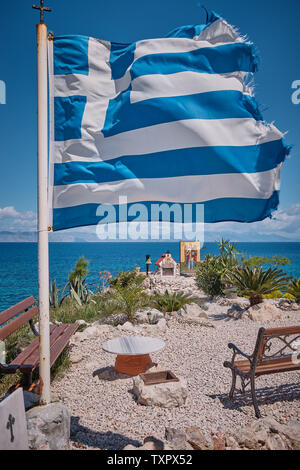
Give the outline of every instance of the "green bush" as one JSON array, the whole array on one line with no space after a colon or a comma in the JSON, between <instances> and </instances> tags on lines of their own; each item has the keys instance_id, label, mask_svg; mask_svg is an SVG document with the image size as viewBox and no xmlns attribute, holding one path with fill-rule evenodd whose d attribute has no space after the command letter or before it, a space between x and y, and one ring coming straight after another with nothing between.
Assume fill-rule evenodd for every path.
<instances>
[{"instance_id":1,"label":"green bush","mask_svg":"<svg viewBox=\"0 0 300 470\"><path fill-rule=\"evenodd\" d=\"M282 298L283 294L282 291L277 290L271 293L272 294L267 294L263 295L264 300L265 299L269 299L270 300Z\"/></svg>"},{"instance_id":2,"label":"green bush","mask_svg":"<svg viewBox=\"0 0 300 470\"><path fill-rule=\"evenodd\" d=\"M158 310L165 313L177 311L184 307L184 305L189 304L198 300L190 296L186 295L182 292L177 292L170 294L167 289L164 294L155 293L151 301L151 305Z\"/></svg>"},{"instance_id":3,"label":"green bush","mask_svg":"<svg viewBox=\"0 0 300 470\"><path fill-rule=\"evenodd\" d=\"M295 296L291 295L293 294L286 293L283 297L285 299L290 300L294 300L296 299Z\"/></svg>"},{"instance_id":4,"label":"green bush","mask_svg":"<svg viewBox=\"0 0 300 470\"><path fill-rule=\"evenodd\" d=\"M247 266L240 266L234 271L227 273L227 278L238 290L243 296L248 296L250 301L251 306L261 303L264 295L271 294L276 291L285 289L290 279L283 271L276 268L269 268L268 270L264 270L260 267L256 267L252 268Z\"/></svg>"},{"instance_id":5,"label":"green bush","mask_svg":"<svg viewBox=\"0 0 300 470\"><path fill-rule=\"evenodd\" d=\"M142 286L143 283L146 278L146 276L142 274L138 273L135 269L126 272L121 270L117 277L111 280L110 282L110 286L114 288L117 287L125 288L130 286L134 286L138 287Z\"/></svg>"},{"instance_id":6,"label":"green bush","mask_svg":"<svg viewBox=\"0 0 300 470\"><path fill-rule=\"evenodd\" d=\"M212 297L220 295L223 295L225 286L222 279L225 269L222 261L220 257L210 256L208 255L205 260L200 265L196 272L196 283L197 287L201 290L207 295Z\"/></svg>"},{"instance_id":7,"label":"green bush","mask_svg":"<svg viewBox=\"0 0 300 470\"><path fill-rule=\"evenodd\" d=\"M129 285L125 287L121 287L119 284L112 289L111 294L111 300L115 302L115 305L118 311L126 314L129 321L132 321L134 316L135 312L141 308L146 307L150 301L148 296L142 292L142 288L135 285Z\"/></svg>"},{"instance_id":8,"label":"green bush","mask_svg":"<svg viewBox=\"0 0 300 470\"><path fill-rule=\"evenodd\" d=\"M291 295L296 299L297 303L299 303L300 301L300 279L295 279L297 280L292 280L288 286L287 291L287 293Z\"/></svg>"}]
</instances>

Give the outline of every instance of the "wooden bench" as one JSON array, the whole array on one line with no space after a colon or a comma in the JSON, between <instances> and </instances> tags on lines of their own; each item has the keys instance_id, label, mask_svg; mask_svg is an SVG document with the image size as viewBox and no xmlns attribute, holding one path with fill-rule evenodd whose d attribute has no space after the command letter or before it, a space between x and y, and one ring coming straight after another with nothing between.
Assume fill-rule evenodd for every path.
<instances>
[{"instance_id":1,"label":"wooden bench","mask_svg":"<svg viewBox=\"0 0 300 470\"><path fill-rule=\"evenodd\" d=\"M228 399L232 400L236 390L236 379L238 375L241 380L241 392L244 393L246 388L250 383L253 404L257 418L261 417L256 397L255 388L255 378L264 375L300 370L300 326L270 329L261 328L258 333L257 339L254 351L252 355L248 355L241 351L238 347L231 343L227 346L234 351L231 362L224 362L224 367L230 368L232 372L232 384ZM246 359L244 360L235 361L238 354Z\"/></svg>"},{"instance_id":2,"label":"wooden bench","mask_svg":"<svg viewBox=\"0 0 300 470\"><path fill-rule=\"evenodd\" d=\"M39 315L39 310L34 297L30 297L6 310L0 314L0 341L4 341L8 337L26 323L29 322L32 331L36 337L33 342L22 351L9 365L0 363L0 372L7 374L13 374L19 371L23 374L22 384L25 388L29 388L32 383L32 372L39 366L39 334L36 330L33 323L33 318ZM50 365L51 367L67 345L71 336L75 333L80 324L75 323L73 324L50 325Z\"/></svg>"}]
</instances>

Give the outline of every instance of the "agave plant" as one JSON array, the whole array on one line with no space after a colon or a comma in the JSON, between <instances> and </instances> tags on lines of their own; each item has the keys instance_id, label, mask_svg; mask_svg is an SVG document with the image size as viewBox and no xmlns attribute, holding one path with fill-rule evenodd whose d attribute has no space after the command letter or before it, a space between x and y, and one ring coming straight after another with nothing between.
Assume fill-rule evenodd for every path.
<instances>
[{"instance_id":1,"label":"agave plant","mask_svg":"<svg viewBox=\"0 0 300 470\"><path fill-rule=\"evenodd\" d=\"M289 284L287 289L287 293L291 295L295 298L297 303L299 303L300 301L300 279L295 279L297 280L291 280L290 284Z\"/></svg>"},{"instance_id":2,"label":"agave plant","mask_svg":"<svg viewBox=\"0 0 300 470\"><path fill-rule=\"evenodd\" d=\"M87 267L89 263L82 255L78 260L74 269L70 272L69 276L69 280L62 292L61 303L68 297L75 300L79 306L81 306L90 302L95 302L91 299L92 293L87 288L85 284L88 271Z\"/></svg>"},{"instance_id":3,"label":"agave plant","mask_svg":"<svg viewBox=\"0 0 300 470\"><path fill-rule=\"evenodd\" d=\"M59 291L61 291L57 288L56 281L55 279L53 282L51 280L50 287L49 301L50 307L57 308L58 308L60 304L59 297Z\"/></svg>"},{"instance_id":4,"label":"agave plant","mask_svg":"<svg viewBox=\"0 0 300 470\"><path fill-rule=\"evenodd\" d=\"M152 300L152 306L157 309L165 313L177 311L184 307L184 305L189 304L198 300L194 298L181 292L177 292L170 294L167 289L164 294L155 293Z\"/></svg>"},{"instance_id":5,"label":"agave plant","mask_svg":"<svg viewBox=\"0 0 300 470\"><path fill-rule=\"evenodd\" d=\"M247 266L242 266L231 272L228 272L226 276L228 280L237 288L241 295L248 296L250 301L250 305L252 306L263 302L263 295L266 295L278 290L285 290L290 278L283 271L276 268L269 268L268 270L264 270L260 267L256 267L252 268Z\"/></svg>"}]
</instances>

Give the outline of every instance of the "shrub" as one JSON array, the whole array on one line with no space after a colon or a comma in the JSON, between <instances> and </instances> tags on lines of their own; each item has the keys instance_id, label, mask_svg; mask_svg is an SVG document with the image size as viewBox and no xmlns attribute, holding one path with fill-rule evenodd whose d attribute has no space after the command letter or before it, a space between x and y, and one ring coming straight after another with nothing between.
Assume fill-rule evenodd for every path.
<instances>
[{"instance_id":1,"label":"shrub","mask_svg":"<svg viewBox=\"0 0 300 470\"><path fill-rule=\"evenodd\" d=\"M212 297L219 295L223 295L224 287L225 287L222 278L224 274L225 270L222 260L223 259L208 255L205 260L201 264L196 272L196 286L200 289L206 294Z\"/></svg>"},{"instance_id":2,"label":"shrub","mask_svg":"<svg viewBox=\"0 0 300 470\"><path fill-rule=\"evenodd\" d=\"M285 289L290 279L283 271L276 268L270 268L267 270L257 267L252 268L250 267L241 266L234 271L226 274L228 278L243 296L249 296L251 306L261 303L264 295L272 294L274 292L283 289Z\"/></svg>"},{"instance_id":3,"label":"shrub","mask_svg":"<svg viewBox=\"0 0 300 470\"><path fill-rule=\"evenodd\" d=\"M285 299L290 300L294 300L296 299L295 296L291 295L293 294L286 293L283 297Z\"/></svg>"},{"instance_id":4,"label":"shrub","mask_svg":"<svg viewBox=\"0 0 300 470\"><path fill-rule=\"evenodd\" d=\"M75 266L73 271L72 269L69 275L69 281L70 281L73 286L78 278L82 281L84 282L86 277L88 273L88 269L89 261L85 260L84 256L81 256L77 261L76 265Z\"/></svg>"},{"instance_id":5,"label":"shrub","mask_svg":"<svg viewBox=\"0 0 300 470\"><path fill-rule=\"evenodd\" d=\"M126 272L122 271L118 274L118 276L110 281L110 286L113 287L119 287L123 288L127 287L132 286L140 287L143 283L146 278L146 276L139 273L135 270L131 270Z\"/></svg>"},{"instance_id":6,"label":"shrub","mask_svg":"<svg viewBox=\"0 0 300 470\"><path fill-rule=\"evenodd\" d=\"M94 302L92 299L92 292L87 289L86 284L86 277L88 273L87 267L89 263L82 255L78 260L73 271L72 269L69 275L69 280L62 292L60 303L61 305L67 297L69 297L77 302L78 305L81 306L90 302ZM64 294L67 290L68 294Z\"/></svg>"},{"instance_id":7,"label":"shrub","mask_svg":"<svg viewBox=\"0 0 300 470\"><path fill-rule=\"evenodd\" d=\"M277 290L273 292L272 293L263 295L264 300L265 299L269 299L269 300L282 298L283 294L281 291Z\"/></svg>"},{"instance_id":8,"label":"shrub","mask_svg":"<svg viewBox=\"0 0 300 470\"><path fill-rule=\"evenodd\" d=\"M288 286L287 291L287 293L291 295L295 298L297 303L299 303L300 301L300 279L295 279L297 280L292 280Z\"/></svg>"},{"instance_id":9,"label":"shrub","mask_svg":"<svg viewBox=\"0 0 300 470\"><path fill-rule=\"evenodd\" d=\"M242 257L242 259L241 264L245 266L254 267L262 267L267 264L277 266L281 266L293 264L292 263L288 258L279 256L277 255L278 256L274 256L271 258L263 257L259 257L257 256L248 258L244 257Z\"/></svg>"},{"instance_id":10,"label":"shrub","mask_svg":"<svg viewBox=\"0 0 300 470\"><path fill-rule=\"evenodd\" d=\"M111 299L113 299L117 308L119 309L119 312L126 313L128 320L132 321L134 315L136 311L145 306L149 305L149 297L145 294L142 293L142 288L135 285L129 285L125 287L118 285L117 284L111 292Z\"/></svg>"},{"instance_id":11,"label":"shrub","mask_svg":"<svg viewBox=\"0 0 300 470\"><path fill-rule=\"evenodd\" d=\"M177 292L170 294L167 289L164 294L159 294L156 292L153 297L151 303L153 307L160 311L165 313L170 312L174 312L180 310L184 305L189 304L198 300L192 297L181 292Z\"/></svg>"}]
</instances>

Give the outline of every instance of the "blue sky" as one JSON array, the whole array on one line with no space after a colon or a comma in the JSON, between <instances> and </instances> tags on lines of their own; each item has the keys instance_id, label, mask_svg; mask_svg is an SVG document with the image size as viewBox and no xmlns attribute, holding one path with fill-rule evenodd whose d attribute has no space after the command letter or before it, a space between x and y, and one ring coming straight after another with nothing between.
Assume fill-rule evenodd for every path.
<instances>
[{"instance_id":1,"label":"blue sky","mask_svg":"<svg viewBox=\"0 0 300 470\"><path fill-rule=\"evenodd\" d=\"M228 22L236 26L255 43L261 59L260 70L256 75L256 96L263 109L266 121L274 122L281 131L288 131L287 142L294 146L291 156L284 165L282 176L281 205L276 220L247 225L237 224L225 224L207 228L207 232L235 233L234 238L250 239L261 230L261 238L268 240L276 231L283 239L300 240L300 193L299 184L300 162L300 105L292 104L292 82L300 79L300 38L299 28L300 0L253 0L247 3L236 0L205 0L204 4L223 16ZM7 89L7 103L0 106L0 230L25 231L35 230L36 208L36 63L35 28L39 14L31 8L32 0L16 0L12 2L3 2L0 20L0 80L5 81ZM57 35L68 34L81 34L118 42L131 42L145 38L160 37L176 27L185 24L204 23L205 15L197 0L153 0L149 2L134 0L125 1L117 0L108 2L103 0L48 0L47 5L53 9L52 13L46 14L48 29Z\"/></svg>"}]
</instances>

